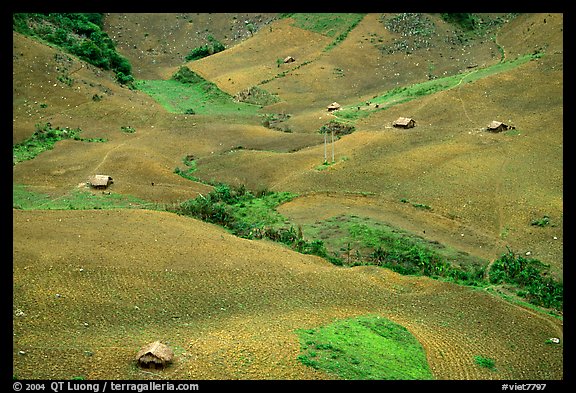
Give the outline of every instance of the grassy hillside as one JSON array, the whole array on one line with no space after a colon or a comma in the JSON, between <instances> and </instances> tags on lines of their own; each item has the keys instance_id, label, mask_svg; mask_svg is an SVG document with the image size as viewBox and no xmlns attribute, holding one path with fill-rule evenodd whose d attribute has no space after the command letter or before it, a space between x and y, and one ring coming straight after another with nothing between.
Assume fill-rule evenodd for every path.
<instances>
[{"instance_id":1,"label":"grassy hillside","mask_svg":"<svg viewBox=\"0 0 576 393\"><path fill-rule=\"evenodd\" d=\"M417 354L394 378L481 380L563 380L563 323L559 304L529 304L537 295L522 279L563 281L563 14L474 14L462 19L423 13L347 14L104 14L101 27L131 66L133 88L119 82L115 71L88 63L78 55L14 30L13 41L13 377L25 379L366 379L382 358L333 339L344 328L361 343L377 343L384 327L366 317L378 316L391 323L387 331L421 346L426 363ZM163 370L141 370L132 359L143 344L160 339L175 349L175 362ZM445 261L474 279L450 279L426 270L429 261ZM217 40L225 49L193 61L185 58L191 51ZM91 189L86 182L94 174L110 175L115 181L105 190ZM402 130L391 125L400 116L415 118L417 127ZM495 119L515 127L507 132L491 133L485 128ZM339 121L352 132L335 136L321 133ZM302 332L318 334L315 357L311 343L302 342ZM338 373L337 359L346 359L348 371ZM343 105L338 112L326 110L333 101ZM406 256L419 267L409 272ZM242 197L229 191L243 189Z\"/></svg>"}]
</instances>

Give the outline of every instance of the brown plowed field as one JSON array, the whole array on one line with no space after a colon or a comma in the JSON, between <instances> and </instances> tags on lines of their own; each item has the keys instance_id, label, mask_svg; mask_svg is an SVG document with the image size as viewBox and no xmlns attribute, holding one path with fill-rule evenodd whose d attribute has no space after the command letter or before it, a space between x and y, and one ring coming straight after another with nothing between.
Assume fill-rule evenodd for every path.
<instances>
[{"instance_id":1,"label":"brown plowed field","mask_svg":"<svg viewBox=\"0 0 576 393\"><path fill-rule=\"evenodd\" d=\"M376 312L407 327L424 346L435 377L439 379L562 379L562 347L544 343L550 337L562 337L562 324L557 320L508 303L486 292L423 278L405 277L383 269L368 267L338 268L319 258L301 255L269 242L239 239L214 226L168 213L135 210L125 211L16 211L14 215L14 307L26 315L14 317L15 351L25 351L25 355L15 354L15 370L21 378L68 379L81 374L87 378L146 378L151 377L133 366L132 358L140 346L156 338L168 341L178 354L176 364L161 374L163 378L218 379L313 379L328 377L298 364L296 358L299 348L294 329L314 327L341 318ZM474 365L473 359L477 354L495 359L498 371L488 371Z\"/></svg>"},{"instance_id":2,"label":"brown plowed field","mask_svg":"<svg viewBox=\"0 0 576 393\"><path fill-rule=\"evenodd\" d=\"M232 95L289 68L277 67L276 59L291 55L306 65L260 86L280 96L282 102L262 109L262 113L291 113L289 134L264 128L256 118L250 125L233 119L168 113L143 92L119 87L110 75L27 37L13 33L13 144L30 137L37 122L82 129L82 138L107 138L107 143L59 141L54 148L13 167L13 183L56 198L66 196L95 173L106 173L115 178L109 192L134 196L159 205L180 202L212 190L206 183L188 181L173 172L188 153L198 158L196 176L205 181L217 181L259 189L294 192L301 195L277 210L294 223L307 224L344 214L372 218L490 261L506 252L506 246L549 263L555 276L563 275L563 16L545 13L520 15L498 30L497 41L509 59L543 48L546 55L517 68L378 112L356 123L356 131L335 142L336 163L321 171L324 147L318 128L333 117L325 109L332 101L353 105L397 86L405 86L425 80L427 61L433 61L437 71L452 73L473 63L489 65L500 61L494 41L476 41L463 49L442 40L450 27L433 15L439 34L434 51L382 55L372 42L387 44L398 37L383 27L379 14L369 14L333 51L322 50L334 39L294 27L288 19L273 20L273 15L262 14L255 36L229 33L239 22L260 20L254 15L223 15L169 14L106 14L106 28L133 65L136 79L168 78L183 62L183 55L204 41L191 39L212 26L214 36L231 48L187 65ZM300 364L297 329L313 328L339 318L378 313L406 327L423 345L436 379L490 380L563 380L563 320L507 301L493 293L422 277L409 277L375 267L339 268L320 258L296 253L274 242L239 239L216 226L166 212L139 209L35 211L13 209L13 375L25 379L215 379L334 379L329 375ZM159 338L175 348L175 363L162 371L141 371L132 360L141 346ZM486 124L495 119L513 122L517 133L485 133ZM391 122L401 115L417 118L417 126L409 130L392 129ZM495 372L474 364L475 355L495 359ZM71 87L56 80L63 68L75 78ZM530 221L548 215L553 225L541 228L530 225ZM421 211L401 202L403 198L432 207ZM562 339L560 346L545 343L551 336ZM120 132L122 125L135 128L134 135Z\"/></svg>"}]
</instances>

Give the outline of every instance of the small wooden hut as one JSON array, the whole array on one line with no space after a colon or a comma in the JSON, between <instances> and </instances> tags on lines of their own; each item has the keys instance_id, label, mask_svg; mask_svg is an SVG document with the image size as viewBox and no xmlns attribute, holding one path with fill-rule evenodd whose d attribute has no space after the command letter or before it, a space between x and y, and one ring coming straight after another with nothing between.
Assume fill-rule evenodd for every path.
<instances>
[{"instance_id":1,"label":"small wooden hut","mask_svg":"<svg viewBox=\"0 0 576 393\"><path fill-rule=\"evenodd\" d=\"M415 127L415 123L416 123L414 119L405 117L399 117L398 119L394 121L392 125L395 127L400 128L411 128Z\"/></svg>"},{"instance_id":2,"label":"small wooden hut","mask_svg":"<svg viewBox=\"0 0 576 393\"><path fill-rule=\"evenodd\" d=\"M136 356L136 360L139 366L146 368L163 368L173 360L174 354L171 348L164 344L159 341L155 341L145 346L138 352Z\"/></svg>"},{"instance_id":3,"label":"small wooden hut","mask_svg":"<svg viewBox=\"0 0 576 393\"><path fill-rule=\"evenodd\" d=\"M487 131L496 132L500 132L515 128L514 126L510 126L501 122L497 121L493 121L487 126Z\"/></svg>"},{"instance_id":4,"label":"small wooden hut","mask_svg":"<svg viewBox=\"0 0 576 393\"><path fill-rule=\"evenodd\" d=\"M95 175L89 179L88 184L92 187L98 189L106 189L109 185L113 183L113 178L107 175Z\"/></svg>"},{"instance_id":5,"label":"small wooden hut","mask_svg":"<svg viewBox=\"0 0 576 393\"><path fill-rule=\"evenodd\" d=\"M336 102L334 102L328 106L327 109L330 112L337 110L341 108L341 105Z\"/></svg>"},{"instance_id":6,"label":"small wooden hut","mask_svg":"<svg viewBox=\"0 0 576 393\"><path fill-rule=\"evenodd\" d=\"M285 63L290 63L295 61L295 60L292 56L288 56L282 61Z\"/></svg>"}]
</instances>

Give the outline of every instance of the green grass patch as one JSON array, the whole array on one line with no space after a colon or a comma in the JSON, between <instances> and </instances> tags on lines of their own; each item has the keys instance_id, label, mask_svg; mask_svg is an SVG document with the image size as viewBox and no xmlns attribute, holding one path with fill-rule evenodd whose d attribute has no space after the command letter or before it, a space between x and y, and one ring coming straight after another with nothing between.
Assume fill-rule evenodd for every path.
<instances>
[{"instance_id":1,"label":"green grass patch","mask_svg":"<svg viewBox=\"0 0 576 393\"><path fill-rule=\"evenodd\" d=\"M415 337L405 328L383 317L370 315L337 321L331 324L314 329L300 329L296 331L299 337L301 350L298 360L303 364L347 380L430 380L434 379L427 362L424 349Z\"/></svg>"},{"instance_id":2,"label":"green grass patch","mask_svg":"<svg viewBox=\"0 0 576 393\"><path fill-rule=\"evenodd\" d=\"M94 193L87 190L75 189L61 196L55 197L47 194L30 191L30 187L25 185L15 184L13 187L13 208L25 210L80 210L103 209L132 208L142 208L150 205L150 203L131 196L113 193L108 194Z\"/></svg>"},{"instance_id":3,"label":"green grass patch","mask_svg":"<svg viewBox=\"0 0 576 393\"><path fill-rule=\"evenodd\" d=\"M282 226L286 223L286 218L276 211L276 207L293 199L298 195L287 192L271 192L263 194L259 197L249 198L232 205L234 209L233 215L238 221L242 221L246 226L253 227L277 227Z\"/></svg>"},{"instance_id":4,"label":"green grass patch","mask_svg":"<svg viewBox=\"0 0 576 393\"><path fill-rule=\"evenodd\" d=\"M139 80L135 82L136 88L148 94L165 108L168 112L173 113L207 115L224 115L255 116L260 108L260 106L235 101L232 96L222 91L213 83L202 78L186 67L182 67L170 80Z\"/></svg>"},{"instance_id":5,"label":"green grass patch","mask_svg":"<svg viewBox=\"0 0 576 393\"><path fill-rule=\"evenodd\" d=\"M344 107L333 113L339 118L346 119L352 121L358 120L367 117L375 111L384 110L396 105L410 101L421 97L427 95L454 88L463 83L469 83L498 73L507 71L523 64L531 60L541 57L541 53L535 53L518 57L514 60L501 62L494 65L460 74L431 80L409 86L400 87L390 90L379 96L377 96L369 101L375 106L369 110L359 110L365 103L359 103Z\"/></svg>"}]
</instances>

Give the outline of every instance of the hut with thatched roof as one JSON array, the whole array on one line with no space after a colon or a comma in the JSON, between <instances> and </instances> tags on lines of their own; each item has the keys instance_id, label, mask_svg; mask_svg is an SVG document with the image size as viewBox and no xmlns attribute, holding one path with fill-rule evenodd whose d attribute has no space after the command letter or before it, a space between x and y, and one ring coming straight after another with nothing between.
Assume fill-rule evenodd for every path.
<instances>
[{"instance_id":1,"label":"hut with thatched roof","mask_svg":"<svg viewBox=\"0 0 576 393\"><path fill-rule=\"evenodd\" d=\"M139 366L147 368L163 368L173 360L174 354L171 348L164 344L159 341L156 341L151 343L144 346L137 354L135 358Z\"/></svg>"},{"instance_id":2,"label":"hut with thatched roof","mask_svg":"<svg viewBox=\"0 0 576 393\"><path fill-rule=\"evenodd\" d=\"M285 63L290 63L295 61L295 60L292 56L288 56L282 61Z\"/></svg>"},{"instance_id":3,"label":"hut with thatched roof","mask_svg":"<svg viewBox=\"0 0 576 393\"><path fill-rule=\"evenodd\" d=\"M487 126L487 131L496 132L500 132L515 128L514 126L510 126L501 122L497 121L493 121Z\"/></svg>"},{"instance_id":4,"label":"hut with thatched roof","mask_svg":"<svg viewBox=\"0 0 576 393\"><path fill-rule=\"evenodd\" d=\"M394 121L392 125L395 127L400 128L411 128L415 127L415 123L416 123L414 119L406 117L399 117L398 119Z\"/></svg>"},{"instance_id":5,"label":"hut with thatched roof","mask_svg":"<svg viewBox=\"0 0 576 393\"><path fill-rule=\"evenodd\" d=\"M334 102L328 106L327 109L330 112L337 110L341 108L341 105L336 102Z\"/></svg>"},{"instance_id":6,"label":"hut with thatched roof","mask_svg":"<svg viewBox=\"0 0 576 393\"><path fill-rule=\"evenodd\" d=\"M107 175L94 175L88 180L88 184L92 187L98 189L106 189L109 185L113 183L113 178Z\"/></svg>"}]
</instances>

